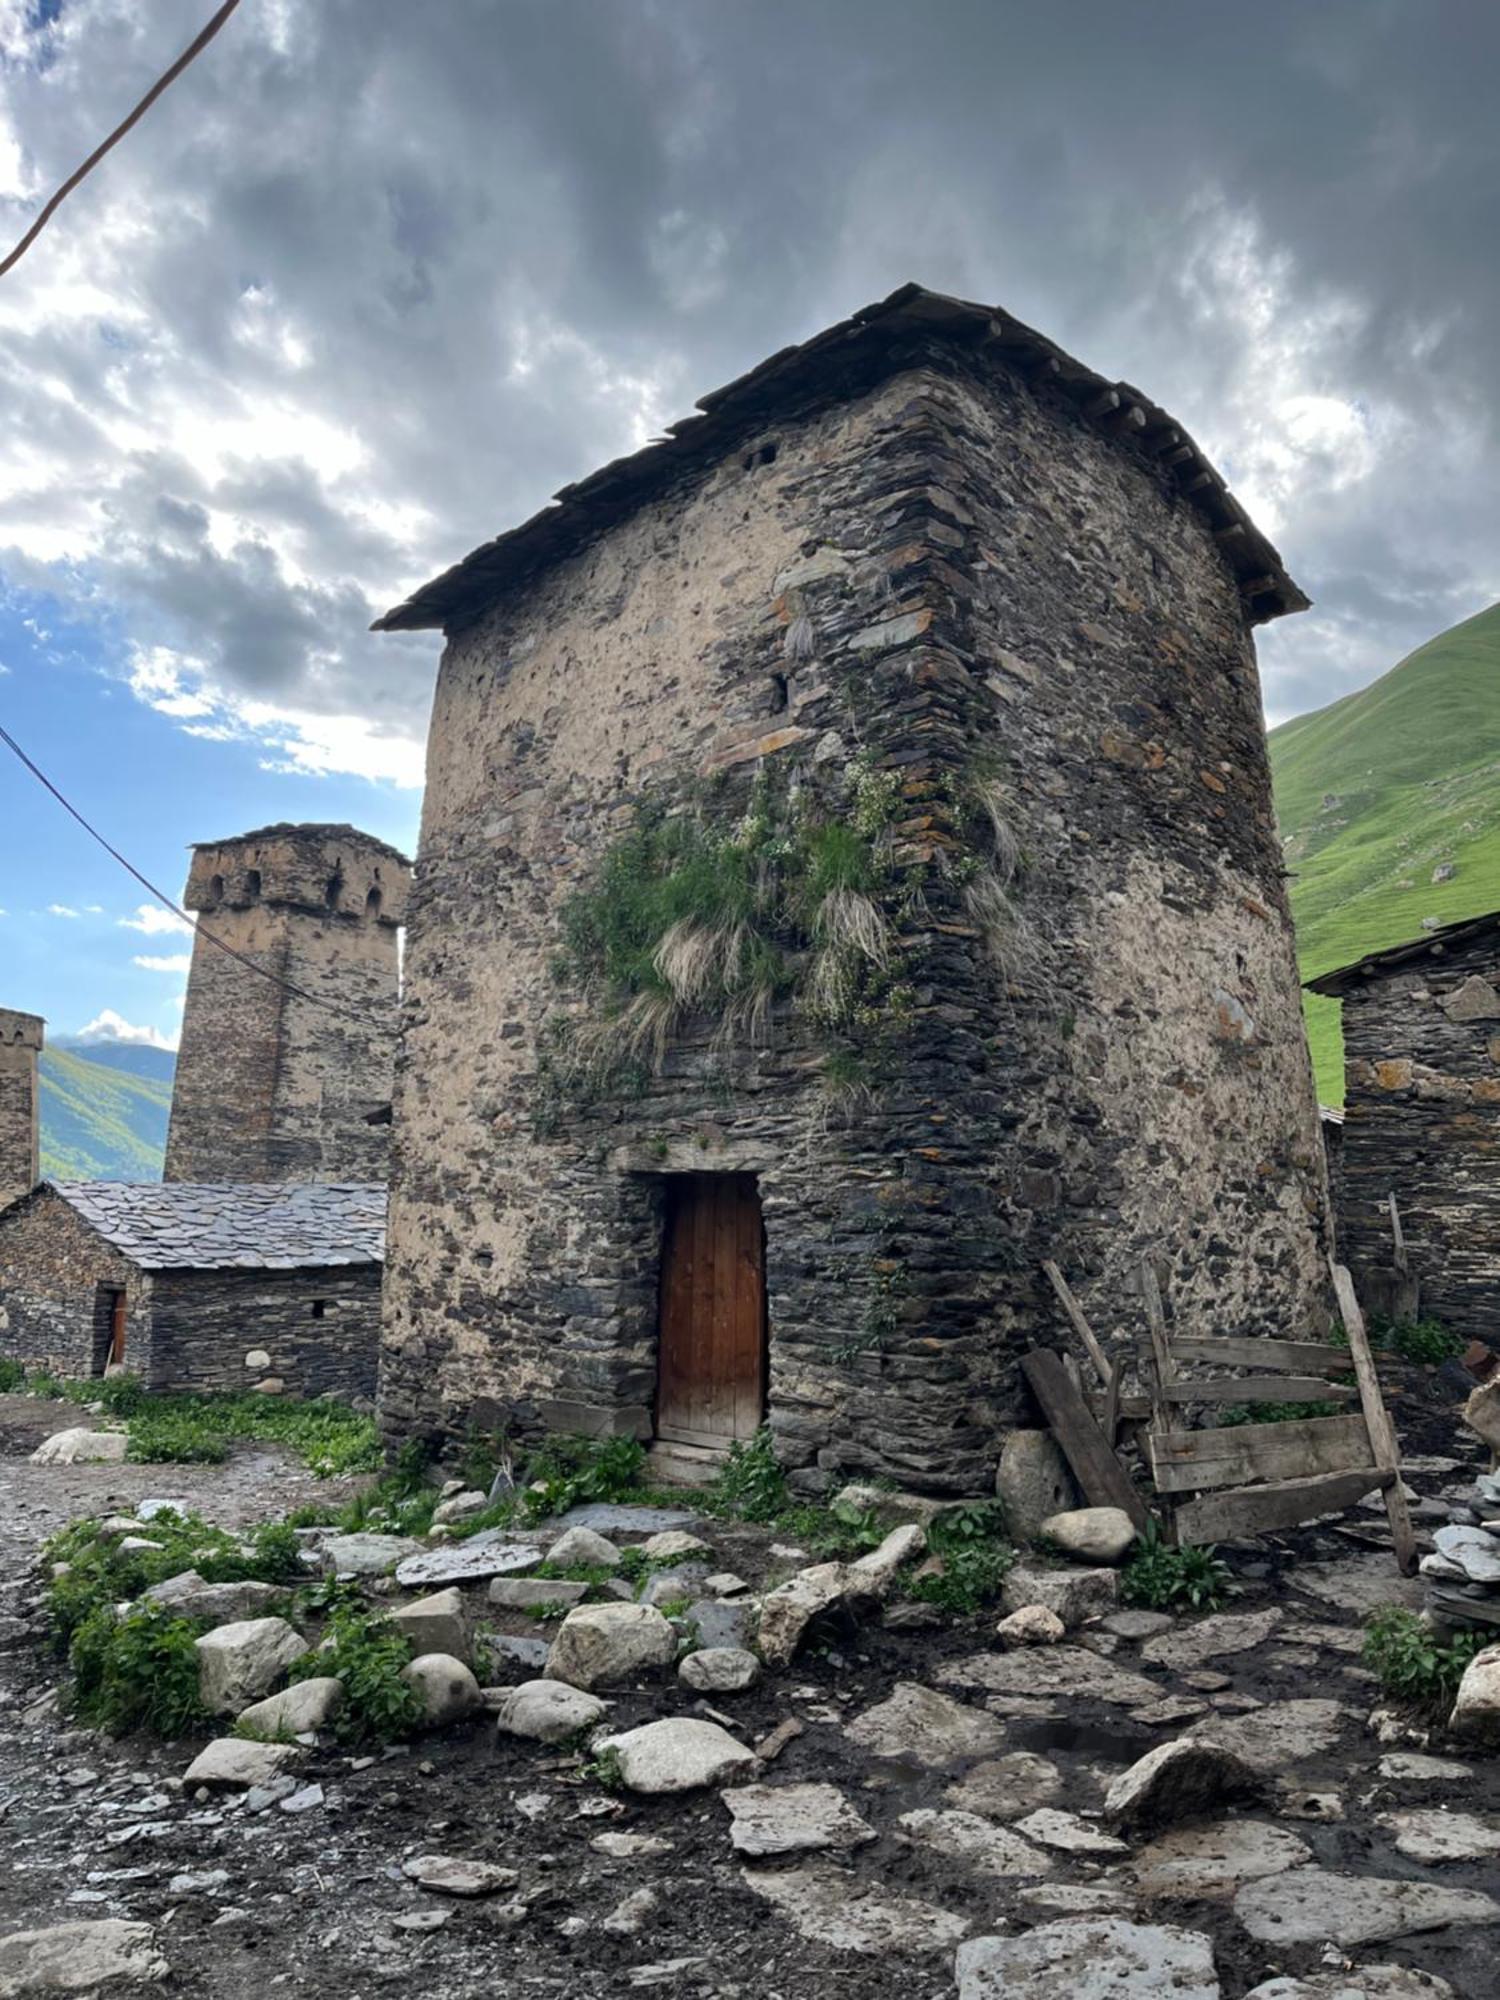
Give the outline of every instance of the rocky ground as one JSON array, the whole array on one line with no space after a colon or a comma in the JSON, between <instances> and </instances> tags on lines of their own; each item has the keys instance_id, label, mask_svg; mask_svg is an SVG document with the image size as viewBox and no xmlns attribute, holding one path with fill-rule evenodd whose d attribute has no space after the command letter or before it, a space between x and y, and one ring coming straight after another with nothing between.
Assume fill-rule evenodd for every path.
<instances>
[{"instance_id":1,"label":"rocky ground","mask_svg":"<svg viewBox=\"0 0 1500 2000\"><path fill-rule=\"evenodd\" d=\"M716 1719L741 1744L769 1755L720 1786L649 1799L604 1789L574 1752L498 1733L490 1714L370 1759L330 1745L302 1753L292 1783L247 1794L183 1787L183 1772L202 1745L110 1740L68 1725L48 1699L57 1676L28 1611L37 1543L78 1513L128 1512L148 1494L180 1495L212 1521L236 1527L330 1492L275 1451L248 1451L221 1467L37 1466L25 1455L77 1411L0 1398L0 1819L8 1868L0 1882L0 1995L39 1990L5 1953L6 1934L80 1920L129 1919L152 1927L137 1970L169 1977L169 1991L235 2000L273 1987L349 1997L391 1989L446 2000L483 1990L584 2000L645 1990L775 2000L821 2000L834 1987L876 2000L1073 2000L1095 1995L1237 2000L1282 1973L1304 1982L1271 1989L1275 2000L1362 1992L1388 2000L1447 1991L1470 2000L1493 1994L1499 1937L1500 1761L1369 1727L1377 1696L1358 1654L1361 1617L1376 1603L1419 1600L1395 1572L1378 1507L1235 1553L1239 1594L1228 1613L1204 1618L1105 1613L1051 1645L1008 1651L995 1639L997 1612L927 1631L848 1623L746 1692L701 1694L666 1674L602 1692L616 1733L664 1716ZM1442 1408L1407 1401L1408 1481L1436 1515L1488 1461ZM1240 1759L1188 1775L1207 1800L1199 1814L1134 1815L1118 1781L1145 1753L1191 1735ZM756 1578L769 1558L763 1532L702 1522L716 1566ZM491 1864L482 1895L458 1898L412 1879L419 1856ZM538 1670L515 1658L484 1676L520 1683ZM1262 1794L1240 1801L1224 1777L1237 1771ZM531 1621L500 1621L516 1637L538 1639Z\"/></svg>"}]
</instances>

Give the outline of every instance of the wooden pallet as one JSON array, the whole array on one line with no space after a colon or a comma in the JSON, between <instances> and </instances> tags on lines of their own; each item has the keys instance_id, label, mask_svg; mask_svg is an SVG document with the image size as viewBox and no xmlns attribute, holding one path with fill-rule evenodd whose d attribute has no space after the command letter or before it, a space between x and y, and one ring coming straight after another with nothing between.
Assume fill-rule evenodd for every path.
<instances>
[{"instance_id":1,"label":"wooden pallet","mask_svg":"<svg viewBox=\"0 0 1500 2000\"><path fill-rule=\"evenodd\" d=\"M1139 1287L1146 1320L1139 1360L1152 1414L1143 1437L1148 1463L1172 1538L1183 1544L1238 1538L1285 1528L1352 1505L1373 1491L1384 1493L1398 1564L1407 1575L1416 1568L1417 1551L1401 1482L1395 1432L1383 1402L1363 1319L1347 1270L1335 1262L1330 1269L1349 1345L1230 1336L1183 1337L1169 1331L1155 1270L1140 1266ZM1236 1405L1309 1401L1359 1406L1336 1415L1232 1426L1186 1427L1180 1415L1187 1408L1212 1411ZM1327 1378L1353 1370L1354 1385ZM1200 1368L1255 1372L1201 1375Z\"/></svg>"}]
</instances>

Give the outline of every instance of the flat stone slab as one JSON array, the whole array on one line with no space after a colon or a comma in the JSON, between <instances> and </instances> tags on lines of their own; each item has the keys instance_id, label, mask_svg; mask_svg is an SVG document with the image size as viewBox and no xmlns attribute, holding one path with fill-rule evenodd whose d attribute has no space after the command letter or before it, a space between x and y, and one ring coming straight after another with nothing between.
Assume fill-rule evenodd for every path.
<instances>
[{"instance_id":1,"label":"flat stone slab","mask_svg":"<svg viewBox=\"0 0 1500 2000\"><path fill-rule=\"evenodd\" d=\"M258 1742L247 1738L225 1737L211 1741L184 1772L183 1785L189 1791L198 1786L238 1789L267 1784L304 1759L305 1751L298 1745Z\"/></svg>"},{"instance_id":2,"label":"flat stone slab","mask_svg":"<svg viewBox=\"0 0 1500 2000\"><path fill-rule=\"evenodd\" d=\"M516 1666L531 1672L539 1672L545 1668L550 1651L550 1642L541 1637L495 1633L491 1632L483 1636L483 1648L492 1662L501 1662Z\"/></svg>"},{"instance_id":3,"label":"flat stone slab","mask_svg":"<svg viewBox=\"0 0 1500 2000\"><path fill-rule=\"evenodd\" d=\"M950 1951L970 1928L965 1919L917 1899L878 1894L850 1895L850 1876L842 1869L812 1862L793 1869L770 1872L745 1870L740 1878L747 1889L769 1903L805 1939L834 1949L870 1955L916 1956Z\"/></svg>"},{"instance_id":4,"label":"flat stone slab","mask_svg":"<svg viewBox=\"0 0 1500 2000\"><path fill-rule=\"evenodd\" d=\"M719 1796L731 1815L730 1841L736 1852L752 1857L816 1850L847 1848L877 1839L876 1830L858 1815L835 1786L817 1783L759 1784L724 1790Z\"/></svg>"},{"instance_id":5,"label":"flat stone slab","mask_svg":"<svg viewBox=\"0 0 1500 2000\"><path fill-rule=\"evenodd\" d=\"M1249 1650L1263 1644L1284 1616L1280 1607L1258 1612L1243 1614L1213 1614L1147 1640L1142 1649L1142 1660L1173 1669L1195 1668L1212 1659Z\"/></svg>"},{"instance_id":6,"label":"flat stone slab","mask_svg":"<svg viewBox=\"0 0 1500 2000\"><path fill-rule=\"evenodd\" d=\"M1113 1917L1084 1917L1049 1923L1017 1937L989 1937L970 1940L959 1948L955 1968L960 2000L1073 2000L1194 2000L1221 2000L1209 1939L1197 1933L1173 1927L1141 1925Z\"/></svg>"},{"instance_id":7,"label":"flat stone slab","mask_svg":"<svg viewBox=\"0 0 1500 2000\"><path fill-rule=\"evenodd\" d=\"M1016 1822L1016 1832L1045 1848L1067 1854L1114 1857L1129 1853L1128 1844L1077 1814L1044 1806Z\"/></svg>"},{"instance_id":8,"label":"flat stone slab","mask_svg":"<svg viewBox=\"0 0 1500 2000\"><path fill-rule=\"evenodd\" d=\"M1049 1760L1030 1752L1019 1751L979 1763L943 1793L946 1805L995 1820L1013 1821L1048 1804L1062 1788L1061 1774Z\"/></svg>"},{"instance_id":9,"label":"flat stone slab","mask_svg":"<svg viewBox=\"0 0 1500 2000\"><path fill-rule=\"evenodd\" d=\"M1040 1920L1051 1917L1122 1913L1133 1912L1135 1899L1130 1889L1111 1879L1088 1883L1064 1883L1044 1882L1020 1888L1016 1899L1019 1906Z\"/></svg>"},{"instance_id":10,"label":"flat stone slab","mask_svg":"<svg viewBox=\"0 0 1500 2000\"><path fill-rule=\"evenodd\" d=\"M604 1740L595 1746L600 1752L613 1751L618 1759L621 1780L627 1789L647 1795L670 1794L720 1784L748 1775L755 1765L754 1754L719 1725L707 1720L680 1716L652 1722Z\"/></svg>"},{"instance_id":11,"label":"flat stone slab","mask_svg":"<svg viewBox=\"0 0 1500 2000\"><path fill-rule=\"evenodd\" d=\"M1397 1966L1365 1966L1343 1971L1318 1973L1302 1977L1281 1976L1260 1984L1245 1996L1245 2000L1455 2000L1454 1990L1446 1980L1425 1971Z\"/></svg>"},{"instance_id":12,"label":"flat stone slab","mask_svg":"<svg viewBox=\"0 0 1500 2000\"><path fill-rule=\"evenodd\" d=\"M1474 1775L1472 1767L1456 1760L1429 1756L1424 1754L1395 1752L1382 1757L1376 1767L1378 1776L1392 1781L1410 1783L1443 1781L1458 1782L1470 1780Z\"/></svg>"},{"instance_id":13,"label":"flat stone slab","mask_svg":"<svg viewBox=\"0 0 1500 2000\"><path fill-rule=\"evenodd\" d=\"M1298 1565L1286 1578L1291 1587L1361 1617L1389 1603L1420 1610L1423 1601L1420 1579L1402 1577L1397 1571L1392 1556L1388 1552L1363 1556L1347 1556L1330 1563Z\"/></svg>"},{"instance_id":14,"label":"flat stone slab","mask_svg":"<svg viewBox=\"0 0 1500 2000\"><path fill-rule=\"evenodd\" d=\"M95 1431L86 1426L77 1426L51 1435L30 1454L30 1462L39 1464L119 1463L125 1460L128 1440L125 1431L109 1432Z\"/></svg>"},{"instance_id":15,"label":"flat stone slab","mask_svg":"<svg viewBox=\"0 0 1500 2000\"><path fill-rule=\"evenodd\" d=\"M119 1985L161 1981L171 1973L168 1961L156 1947L154 1930L150 1924L114 1919L65 1923L50 1927L10 1933L0 1939L0 2000L20 2000L20 1996L116 1990Z\"/></svg>"},{"instance_id":16,"label":"flat stone slab","mask_svg":"<svg viewBox=\"0 0 1500 2000\"><path fill-rule=\"evenodd\" d=\"M1144 1609L1128 1607L1111 1613L1099 1620L1102 1631L1126 1640L1144 1640L1170 1630L1176 1622L1171 1614Z\"/></svg>"},{"instance_id":17,"label":"flat stone slab","mask_svg":"<svg viewBox=\"0 0 1500 2000\"><path fill-rule=\"evenodd\" d=\"M848 1739L873 1755L912 1762L931 1769L941 1769L964 1760L980 1758L997 1751L1005 1741L1004 1727L996 1718L918 1683L898 1683L887 1700L853 1718L844 1728Z\"/></svg>"},{"instance_id":18,"label":"flat stone slab","mask_svg":"<svg viewBox=\"0 0 1500 2000\"><path fill-rule=\"evenodd\" d=\"M1045 1649L977 1654L945 1666L936 1677L945 1684L978 1688L995 1695L1094 1701L1134 1707L1158 1700L1163 1691L1160 1685L1128 1671L1085 1648L1060 1644Z\"/></svg>"},{"instance_id":19,"label":"flat stone slab","mask_svg":"<svg viewBox=\"0 0 1500 2000\"><path fill-rule=\"evenodd\" d=\"M1184 1900L1229 1901L1245 1882L1277 1874L1310 1861L1313 1854L1305 1842L1279 1826L1239 1819L1169 1832L1138 1853L1132 1866L1139 1895L1149 1900L1172 1898Z\"/></svg>"},{"instance_id":20,"label":"flat stone slab","mask_svg":"<svg viewBox=\"0 0 1500 2000\"><path fill-rule=\"evenodd\" d=\"M396 1581L404 1587L427 1587L479 1581L536 1568L543 1559L540 1550L532 1545L504 1537L503 1530L486 1530L468 1539L446 1544L436 1549L405 1557L396 1568Z\"/></svg>"},{"instance_id":21,"label":"flat stone slab","mask_svg":"<svg viewBox=\"0 0 1500 2000\"><path fill-rule=\"evenodd\" d=\"M459 1898L476 1898L492 1895L515 1885L519 1878L515 1871L480 1860L442 1855L422 1855L409 1858L402 1865L402 1873L421 1888L432 1893Z\"/></svg>"},{"instance_id":22,"label":"flat stone slab","mask_svg":"<svg viewBox=\"0 0 1500 2000\"><path fill-rule=\"evenodd\" d=\"M1257 1940L1281 1946L1330 1942L1342 1947L1389 1940L1450 1925L1500 1923L1500 1904L1477 1892L1423 1882L1342 1875L1312 1865L1247 1884L1234 1896L1234 1913L1248 1933Z\"/></svg>"},{"instance_id":23,"label":"flat stone slab","mask_svg":"<svg viewBox=\"0 0 1500 2000\"><path fill-rule=\"evenodd\" d=\"M654 1535L672 1529L689 1529L701 1524L705 1517L690 1510L665 1507L608 1503L588 1503L575 1507L541 1525L546 1530L564 1530L576 1527L583 1527L605 1535L622 1534Z\"/></svg>"},{"instance_id":24,"label":"flat stone slab","mask_svg":"<svg viewBox=\"0 0 1500 2000\"><path fill-rule=\"evenodd\" d=\"M1270 1704L1240 1717L1218 1718L1196 1725L1192 1733L1197 1739L1228 1748L1263 1775L1275 1774L1286 1766L1325 1754L1334 1747L1346 1722L1352 1719L1352 1712L1338 1702L1317 1697Z\"/></svg>"},{"instance_id":25,"label":"flat stone slab","mask_svg":"<svg viewBox=\"0 0 1500 2000\"><path fill-rule=\"evenodd\" d=\"M321 1543L319 1555L325 1569L335 1575L350 1576L377 1576L387 1574L399 1562L420 1552L422 1544L408 1537L363 1532L330 1537Z\"/></svg>"},{"instance_id":26,"label":"flat stone slab","mask_svg":"<svg viewBox=\"0 0 1500 2000\"><path fill-rule=\"evenodd\" d=\"M1016 1832L961 1810L922 1808L901 1816L898 1823L912 1840L944 1856L963 1863L985 1874L1002 1878L1043 1876L1051 1872L1055 1864L1051 1856Z\"/></svg>"},{"instance_id":27,"label":"flat stone slab","mask_svg":"<svg viewBox=\"0 0 1500 2000\"><path fill-rule=\"evenodd\" d=\"M1416 1809L1379 1815L1377 1823L1393 1835L1396 1848L1411 1859L1426 1863L1488 1859L1500 1855L1500 1822L1482 1819L1472 1813L1434 1809Z\"/></svg>"}]
</instances>

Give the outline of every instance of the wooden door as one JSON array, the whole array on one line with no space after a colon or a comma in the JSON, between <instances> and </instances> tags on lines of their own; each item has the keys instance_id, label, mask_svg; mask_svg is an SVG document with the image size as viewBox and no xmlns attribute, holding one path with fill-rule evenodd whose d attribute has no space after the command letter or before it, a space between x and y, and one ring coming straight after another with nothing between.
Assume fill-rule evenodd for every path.
<instances>
[{"instance_id":1,"label":"wooden door","mask_svg":"<svg viewBox=\"0 0 1500 2000\"><path fill-rule=\"evenodd\" d=\"M752 1436L763 1419L766 1375L766 1317L763 1220L753 1176L702 1173L668 1178L660 1298L656 1432L664 1441L715 1447Z\"/></svg>"},{"instance_id":2,"label":"wooden door","mask_svg":"<svg viewBox=\"0 0 1500 2000\"><path fill-rule=\"evenodd\" d=\"M125 1356L127 1323L127 1293L123 1290L115 1290L110 1295L110 1340L106 1369L123 1366Z\"/></svg>"}]
</instances>

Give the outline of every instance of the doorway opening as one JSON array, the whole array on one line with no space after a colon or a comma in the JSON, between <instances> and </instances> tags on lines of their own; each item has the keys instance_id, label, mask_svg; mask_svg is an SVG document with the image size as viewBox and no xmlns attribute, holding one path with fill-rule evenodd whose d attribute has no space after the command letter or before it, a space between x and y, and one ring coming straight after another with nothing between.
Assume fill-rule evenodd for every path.
<instances>
[{"instance_id":1,"label":"doorway opening","mask_svg":"<svg viewBox=\"0 0 1500 2000\"><path fill-rule=\"evenodd\" d=\"M733 1442L751 1437L764 1419L768 1368L768 1328L765 1283L765 1231L755 1176L748 1174L686 1174L666 1177L659 1313L656 1437L664 1443L725 1454Z\"/></svg>"},{"instance_id":2,"label":"doorway opening","mask_svg":"<svg viewBox=\"0 0 1500 2000\"><path fill-rule=\"evenodd\" d=\"M102 1375L121 1370L125 1362L128 1316L128 1296L124 1288L99 1286L96 1293L94 1321L93 1374Z\"/></svg>"}]
</instances>

